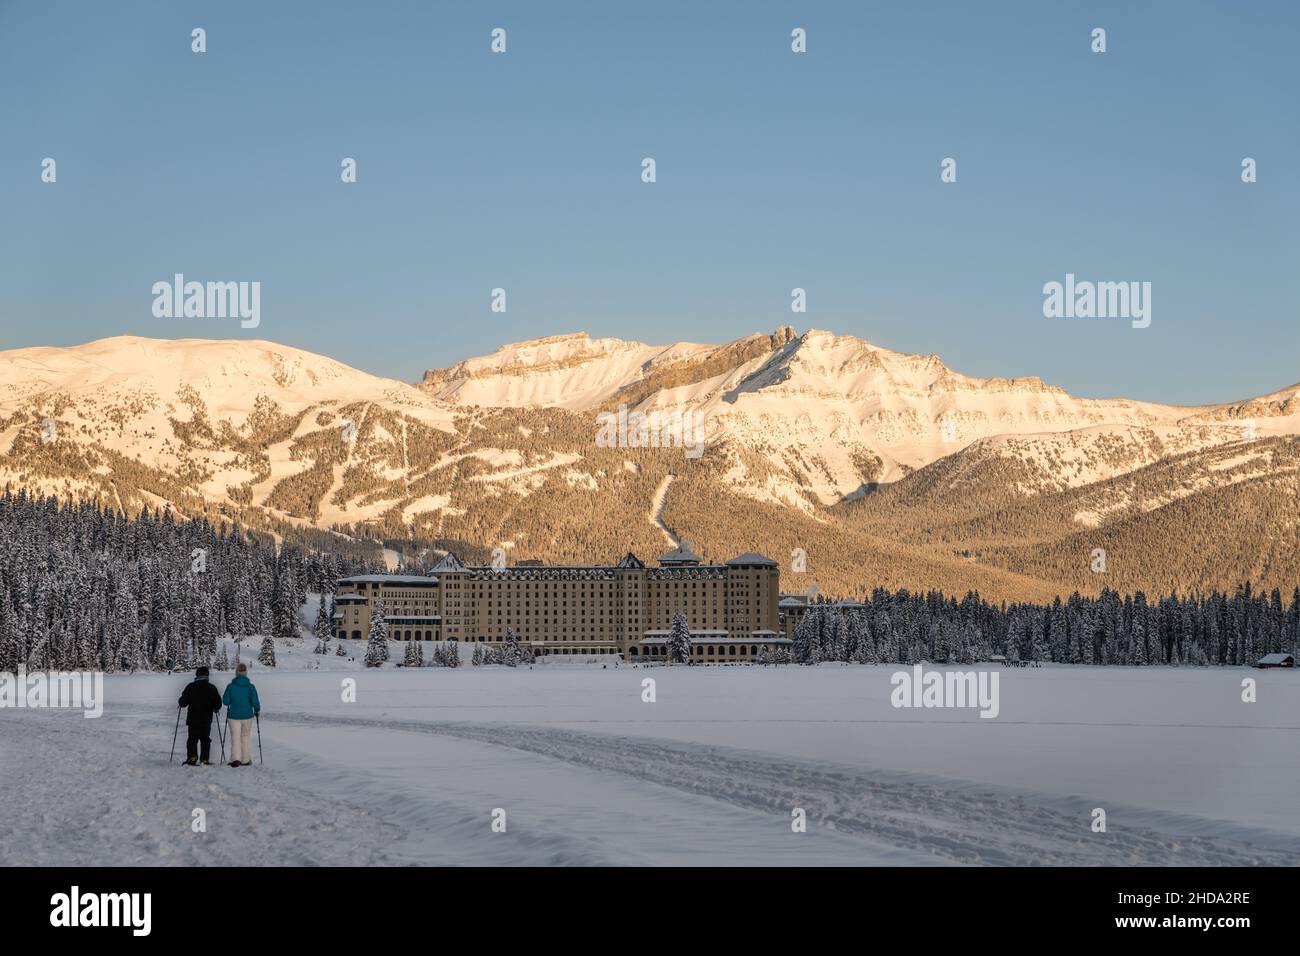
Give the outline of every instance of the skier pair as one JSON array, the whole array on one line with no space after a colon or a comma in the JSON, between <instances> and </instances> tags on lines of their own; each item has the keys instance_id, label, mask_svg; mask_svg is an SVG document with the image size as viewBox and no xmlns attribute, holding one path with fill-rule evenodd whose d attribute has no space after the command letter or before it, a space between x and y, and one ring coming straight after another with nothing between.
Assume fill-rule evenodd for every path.
<instances>
[{"instance_id":1,"label":"skier pair","mask_svg":"<svg viewBox=\"0 0 1300 956\"><path fill-rule=\"evenodd\" d=\"M236 675L221 695L209 681L209 669L205 666L197 667L195 680L186 687L178 701L179 706L188 708L186 722L187 726L186 765L210 765L211 721L224 705L227 709L228 726L231 732L231 768L251 764L250 736L253 721L260 713L260 702L255 685L247 678L247 666L241 662L236 666Z\"/></svg>"}]
</instances>

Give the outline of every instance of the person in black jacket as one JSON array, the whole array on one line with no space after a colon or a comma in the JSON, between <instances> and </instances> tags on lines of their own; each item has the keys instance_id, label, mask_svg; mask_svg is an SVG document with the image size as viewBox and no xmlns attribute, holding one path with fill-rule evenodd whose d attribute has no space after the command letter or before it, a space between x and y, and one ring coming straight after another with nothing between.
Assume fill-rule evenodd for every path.
<instances>
[{"instance_id":1,"label":"person in black jacket","mask_svg":"<svg viewBox=\"0 0 1300 956\"><path fill-rule=\"evenodd\" d=\"M186 747L186 765L210 765L211 721L223 705L221 695L208 679L209 669L203 665L196 669L196 678L184 690L178 701L179 705L188 708L186 722L188 733Z\"/></svg>"}]
</instances>

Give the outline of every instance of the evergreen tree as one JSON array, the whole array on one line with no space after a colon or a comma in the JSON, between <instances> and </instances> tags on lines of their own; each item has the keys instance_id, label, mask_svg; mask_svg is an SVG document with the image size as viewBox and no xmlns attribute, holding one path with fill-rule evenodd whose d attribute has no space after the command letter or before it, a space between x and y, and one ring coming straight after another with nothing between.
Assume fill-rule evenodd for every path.
<instances>
[{"instance_id":1,"label":"evergreen tree","mask_svg":"<svg viewBox=\"0 0 1300 956\"><path fill-rule=\"evenodd\" d=\"M322 595L318 608L313 631L316 638L323 643L327 643L332 636L332 621L330 613L327 609L324 595Z\"/></svg>"},{"instance_id":2,"label":"evergreen tree","mask_svg":"<svg viewBox=\"0 0 1300 956\"><path fill-rule=\"evenodd\" d=\"M684 613L678 612L672 619L670 634L667 643L667 658L670 663L690 663L692 644L690 635L688 619Z\"/></svg>"},{"instance_id":3,"label":"evergreen tree","mask_svg":"<svg viewBox=\"0 0 1300 956\"><path fill-rule=\"evenodd\" d=\"M369 637L365 660L365 666L370 667L376 667L380 666L389 659L389 653L387 633L387 626L384 615L384 606L381 600L376 599L372 610Z\"/></svg>"},{"instance_id":4,"label":"evergreen tree","mask_svg":"<svg viewBox=\"0 0 1300 956\"><path fill-rule=\"evenodd\" d=\"M795 629L792 641L792 651L793 659L798 663L805 663L812 659L813 647L818 630L818 622L817 617L823 612L819 606L805 611Z\"/></svg>"},{"instance_id":5,"label":"evergreen tree","mask_svg":"<svg viewBox=\"0 0 1300 956\"><path fill-rule=\"evenodd\" d=\"M10 593L0 580L0 672L16 673L21 661L18 637L17 614L12 610Z\"/></svg>"}]
</instances>

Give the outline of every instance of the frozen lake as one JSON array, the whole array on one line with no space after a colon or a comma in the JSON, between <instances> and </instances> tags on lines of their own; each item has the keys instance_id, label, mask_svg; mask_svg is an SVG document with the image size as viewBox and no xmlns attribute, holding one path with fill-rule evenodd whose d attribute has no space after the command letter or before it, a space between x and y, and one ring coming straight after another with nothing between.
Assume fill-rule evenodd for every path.
<instances>
[{"instance_id":1,"label":"frozen lake","mask_svg":"<svg viewBox=\"0 0 1300 956\"><path fill-rule=\"evenodd\" d=\"M343 659L325 659L327 670L253 669L263 704L264 766L188 768L166 764L183 677L146 675L106 677L104 717L93 721L62 711L0 710L0 861L6 865L258 863L383 864L1294 864L1300 861L1300 673L1278 670L1049 667L1000 671L1000 712L985 720L973 709L897 709L890 704L892 666L603 668L579 665L364 671ZM1242 679L1257 680L1257 702L1242 702ZM807 833L791 832L792 809L806 811ZM1092 832L1092 809L1106 810L1107 833ZM207 833L191 831L196 807L206 813ZM644 678L655 679L656 702L642 701ZM356 680L356 702L343 702L343 680ZM504 810L505 833L492 830L493 811Z\"/></svg>"}]
</instances>

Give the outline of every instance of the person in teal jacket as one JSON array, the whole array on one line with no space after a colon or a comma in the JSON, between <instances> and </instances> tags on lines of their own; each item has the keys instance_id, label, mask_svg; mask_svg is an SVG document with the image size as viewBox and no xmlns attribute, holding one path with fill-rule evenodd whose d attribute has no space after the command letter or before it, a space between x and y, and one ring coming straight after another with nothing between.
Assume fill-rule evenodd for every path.
<instances>
[{"instance_id":1,"label":"person in teal jacket","mask_svg":"<svg viewBox=\"0 0 1300 956\"><path fill-rule=\"evenodd\" d=\"M235 678L226 686L221 702L227 707L232 752L230 767L237 767L251 764L251 751L250 747L251 729L254 717L260 714L260 702L255 685L247 678L247 666L242 662L237 665Z\"/></svg>"}]
</instances>

